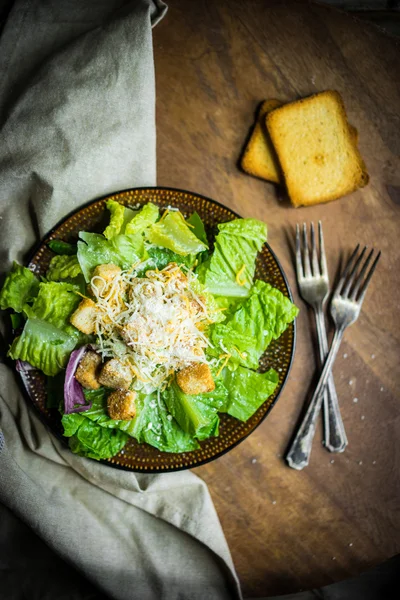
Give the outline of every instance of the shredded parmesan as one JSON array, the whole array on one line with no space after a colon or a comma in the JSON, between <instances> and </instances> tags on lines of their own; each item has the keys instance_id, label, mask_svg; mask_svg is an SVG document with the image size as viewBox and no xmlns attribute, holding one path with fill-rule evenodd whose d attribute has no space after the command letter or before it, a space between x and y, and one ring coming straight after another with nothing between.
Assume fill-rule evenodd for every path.
<instances>
[{"instance_id":1,"label":"shredded parmesan","mask_svg":"<svg viewBox=\"0 0 400 600\"><path fill-rule=\"evenodd\" d=\"M140 263L127 270L115 274L110 282L100 276L92 277L91 286L98 308L95 327L100 352L104 358L117 358L128 367L135 378L134 389L143 389L148 393L155 389L164 388L174 372L194 363L206 363L205 348L211 344L203 331L211 320L204 299L195 292L190 282L197 277L188 269L185 273L174 263L169 263L161 272L157 269L147 271L145 277L137 277L137 271L144 266Z\"/></svg>"},{"instance_id":2,"label":"shredded parmesan","mask_svg":"<svg viewBox=\"0 0 400 600\"><path fill-rule=\"evenodd\" d=\"M247 279L245 278L242 280L240 279L246 268L246 266L244 263L241 268L236 275L236 282L241 286L245 285L247 283Z\"/></svg>"}]
</instances>

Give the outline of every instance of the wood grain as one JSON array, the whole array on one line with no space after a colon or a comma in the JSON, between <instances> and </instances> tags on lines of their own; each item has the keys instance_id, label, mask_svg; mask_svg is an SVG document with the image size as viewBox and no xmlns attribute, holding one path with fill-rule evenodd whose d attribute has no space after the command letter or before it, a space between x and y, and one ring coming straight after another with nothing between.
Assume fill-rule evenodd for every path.
<instances>
[{"instance_id":1,"label":"wood grain","mask_svg":"<svg viewBox=\"0 0 400 600\"><path fill-rule=\"evenodd\" d=\"M269 240L287 274L301 312L298 321L298 341L294 366L282 397L266 421L248 439L223 458L194 471L209 484L246 596L281 594L323 585L357 574L399 552L399 431L400 351L399 314L400 158L399 114L400 102L400 71L399 48L394 38L387 37L370 25L323 6L297 2L170 0L167 17L154 31L157 96L158 184L188 189L216 199L244 215L263 219L269 224ZM365 189L330 204L296 210L290 207L277 187L243 174L236 165L259 102L267 97L288 101L330 88L338 90L343 96L350 122L359 129L359 145L372 179ZM321 445L322 431L317 432L310 466L301 473L288 469L282 457L316 376L315 334L310 314L297 295L290 244L296 222L322 219L332 280L345 256L359 242L381 248L383 255L358 322L348 330L334 369L335 379L349 441L348 449L341 455L331 455Z\"/></svg>"}]
</instances>

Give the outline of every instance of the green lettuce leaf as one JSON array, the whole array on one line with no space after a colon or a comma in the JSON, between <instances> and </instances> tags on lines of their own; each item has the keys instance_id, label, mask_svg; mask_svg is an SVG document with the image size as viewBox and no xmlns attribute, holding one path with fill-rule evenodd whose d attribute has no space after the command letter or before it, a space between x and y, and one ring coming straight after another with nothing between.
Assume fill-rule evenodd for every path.
<instances>
[{"instance_id":1,"label":"green lettuce leaf","mask_svg":"<svg viewBox=\"0 0 400 600\"><path fill-rule=\"evenodd\" d=\"M207 246L208 246L208 242L207 235L205 230L204 223L196 211L187 219L187 223L193 226L192 231L197 238Z\"/></svg>"},{"instance_id":2,"label":"green lettuce leaf","mask_svg":"<svg viewBox=\"0 0 400 600\"><path fill-rule=\"evenodd\" d=\"M60 370L66 366L71 353L79 343L80 336L77 330L68 334L54 326L44 321L33 319L28 319L20 336L16 338L12 344L8 354L13 359L18 359L26 361L34 367L43 371L45 375L52 376L56 375Z\"/></svg>"},{"instance_id":3,"label":"green lettuce leaf","mask_svg":"<svg viewBox=\"0 0 400 600\"><path fill-rule=\"evenodd\" d=\"M47 282L39 284L39 292L33 303L32 307L27 307L26 312L28 318L40 319L68 333L73 333L77 331L69 322L70 317L77 307L81 300L77 293L79 289L77 285L61 282Z\"/></svg>"},{"instance_id":4,"label":"green lettuce leaf","mask_svg":"<svg viewBox=\"0 0 400 600\"><path fill-rule=\"evenodd\" d=\"M78 241L78 260L86 281L90 281L91 275L93 270L97 265L106 264L115 264L123 269L127 269L140 260L145 256L143 239L141 235L130 235L118 234L108 241L104 236L100 234L84 232L80 232L80 241Z\"/></svg>"},{"instance_id":5,"label":"green lettuce leaf","mask_svg":"<svg viewBox=\"0 0 400 600\"><path fill-rule=\"evenodd\" d=\"M216 388L213 392L194 395L187 395L181 390L175 381L163 392L163 397L168 409L184 431L200 440L204 440L212 435L217 436L218 434L219 418L217 412L226 410L227 391L221 379L217 379L216 384Z\"/></svg>"},{"instance_id":6,"label":"green lettuce leaf","mask_svg":"<svg viewBox=\"0 0 400 600\"><path fill-rule=\"evenodd\" d=\"M90 410L78 414L104 428L121 430L141 443L145 442L165 452L186 452L198 448L197 442L181 429L176 420L169 414L162 398L155 393L148 395L138 394L136 401L137 414L133 420L113 420L108 416L107 407L107 400L108 392L103 387L98 390L84 390L85 398L93 404ZM70 417L69 414L63 417Z\"/></svg>"},{"instance_id":7,"label":"green lettuce leaf","mask_svg":"<svg viewBox=\"0 0 400 600\"><path fill-rule=\"evenodd\" d=\"M128 439L128 435L119 429L110 429L104 428L92 421L77 413L68 415L64 415L62 419L62 423L64 427L64 436L70 437L69 446L72 451L80 456L84 456L98 460L110 458L118 454L125 445Z\"/></svg>"},{"instance_id":8,"label":"green lettuce leaf","mask_svg":"<svg viewBox=\"0 0 400 600\"><path fill-rule=\"evenodd\" d=\"M213 295L228 297L244 297L248 296L252 285L255 271L255 262L257 254L261 249L267 238L267 228L264 222L248 218L250 219L238 219L218 225L219 232L215 241L214 251L209 259L199 266L198 272L200 279ZM236 280L238 273L240 273L240 279L242 286Z\"/></svg>"},{"instance_id":9,"label":"green lettuce leaf","mask_svg":"<svg viewBox=\"0 0 400 600\"><path fill-rule=\"evenodd\" d=\"M157 221L159 217L159 210L157 206L151 203L147 203L127 224L125 230L125 235L133 235L139 233L143 233L146 229Z\"/></svg>"},{"instance_id":10,"label":"green lettuce leaf","mask_svg":"<svg viewBox=\"0 0 400 600\"><path fill-rule=\"evenodd\" d=\"M217 357L221 352L224 347L231 355L230 364L234 363L257 370L259 359L273 339L277 339L298 314L298 308L278 290L274 288L269 284L259 280L255 283L247 300L239 306L233 313L229 314L224 322L211 326L210 337L215 349L208 352Z\"/></svg>"},{"instance_id":11,"label":"green lettuce leaf","mask_svg":"<svg viewBox=\"0 0 400 600\"><path fill-rule=\"evenodd\" d=\"M77 251L77 245L66 242L62 240L57 239L53 239L48 242L48 246L55 254L62 255L76 255Z\"/></svg>"},{"instance_id":12,"label":"green lettuce leaf","mask_svg":"<svg viewBox=\"0 0 400 600\"><path fill-rule=\"evenodd\" d=\"M39 281L30 270L14 262L11 270L7 275L0 293L0 308L3 310L10 308L17 312L22 312L26 303L31 302L36 296L39 290Z\"/></svg>"},{"instance_id":13,"label":"green lettuce leaf","mask_svg":"<svg viewBox=\"0 0 400 600\"><path fill-rule=\"evenodd\" d=\"M9 356L14 359L20 359L28 362L33 366L41 370L48 376L53 376L66 366L70 354L81 341L81 333L69 323L69 319L79 303L80 299L75 292L80 289L74 285L66 283L49 282L39 284L39 292L33 303L32 307L26 305L25 309L28 319L20 336L14 340L9 351Z\"/></svg>"},{"instance_id":14,"label":"green lettuce leaf","mask_svg":"<svg viewBox=\"0 0 400 600\"><path fill-rule=\"evenodd\" d=\"M57 255L52 258L45 277L50 281L57 281L75 278L82 274L82 271L76 255L71 256L65 255Z\"/></svg>"},{"instance_id":15,"label":"green lettuce leaf","mask_svg":"<svg viewBox=\"0 0 400 600\"><path fill-rule=\"evenodd\" d=\"M278 384L279 378L277 372L272 369L265 373L259 373L239 366L234 372L224 368L223 378L228 394L228 403L226 412L232 416L242 421L246 421L254 414L267 398L273 394Z\"/></svg>"},{"instance_id":16,"label":"green lettuce leaf","mask_svg":"<svg viewBox=\"0 0 400 600\"><path fill-rule=\"evenodd\" d=\"M187 225L180 212L175 211L173 212L168 212L164 218L150 227L146 233L148 239L151 243L162 247L167 248L180 255L185 256L189 254L196 254L209 248L205 243L199 240Z\"/></svg>"},{"instance_id":17,"label":"green lettuce leaf","mask_svg":"<svg viewBox=\"0 0 400 600\"><path fill-rule=\"evenodd\" d=\"M124 205L117 202L113 200L109 200L106 202L106 206L110 213L110 220L109 224L104 231L103 234L108 240L121 233L121 230L124 223L125 209Z\"/></svg>"},{"instance_id":18,"label":"green lettuce leaf","mask_svg":"<svg viewBox=\"0 0 400 600\"><path fill-rule=\"evenodd\" d=\"M151 261L146 268L146 270L151 269L157 268L161 270L167 266L171 262L175 262L179 266L183 265L189 268L193 267L196 259L195 255L180 256L180 255L175 253L171 250L154 246L148 248L148 254L151 259Z\"/></svg>"}]
</instances>

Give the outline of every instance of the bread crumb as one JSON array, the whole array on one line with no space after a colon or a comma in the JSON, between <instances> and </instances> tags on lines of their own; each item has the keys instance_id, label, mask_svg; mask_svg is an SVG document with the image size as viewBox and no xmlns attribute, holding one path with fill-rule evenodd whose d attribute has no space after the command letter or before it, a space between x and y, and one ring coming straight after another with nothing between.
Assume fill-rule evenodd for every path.
<instances>
[{"instance_id":1,"label":"bread crumb","mask_svg":"<svg viewBox=\"0 0 400 600\"><path fill-rule=\"evenodd\" d=\"M255 459L254 457L251 462L253 463L251 464L255 464L257 461L256 457Z\"/></svg>"},{"instance_id":2,"label":"bread crumb","mask_svg":"<svg viewBox=\"0 0 400 600\"><path fill-rule=\"evenodd\" d=\"M347 358L348 356L347 352L346 354L345 352L343 355L343 358Z\"/></svg>"},{"instance_id":3,"label":"bread crumb","mask_svg":"<svg viewBox=\"0 0 400 600\"><path fill-rule=\"evenodd\" d=\"M358 401L358 398L354 398L353 401L355 403L359 402Z\"/></svg>"}]
</instances>

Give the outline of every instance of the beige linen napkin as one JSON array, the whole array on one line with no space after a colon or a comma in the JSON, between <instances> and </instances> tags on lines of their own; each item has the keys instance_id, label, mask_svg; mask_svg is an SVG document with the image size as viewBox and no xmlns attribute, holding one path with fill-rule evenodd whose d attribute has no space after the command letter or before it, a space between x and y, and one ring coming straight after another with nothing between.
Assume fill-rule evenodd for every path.
<instances>
[{"instance_id":1,"label":"beige linen napkin","mask_svg":"<svg viewBox=\"0 0 400 600\"><path fill-rule=\"evenodd\" d=\"M151 27L167 10L163 2L112 0L22 0L15 2L0 40L0 125L0 272L5 273L13 259L22 261L35 243L64 216L89 200L117 190L155 184L155 98ZM17 514L58 553L114 599L218 599L240 597L240 591L227 544L205 483L190 472L155 475L132 474L74 455L48 431L26 402L13 369L4 357L0 367L0 501ZM3 317L1 349L5 355L5 321Z\"/></svg>"}]
</instances>

